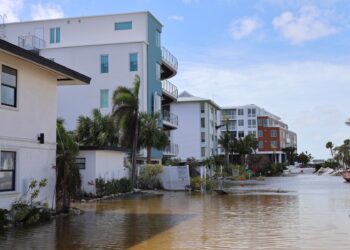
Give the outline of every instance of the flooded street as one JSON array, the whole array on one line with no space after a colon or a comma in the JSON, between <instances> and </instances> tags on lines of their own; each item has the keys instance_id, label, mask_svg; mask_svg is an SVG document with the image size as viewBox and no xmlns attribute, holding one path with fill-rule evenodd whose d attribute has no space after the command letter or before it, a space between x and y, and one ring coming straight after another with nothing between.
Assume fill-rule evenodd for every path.
<instances>
[{"instance_id":1,"label":"flooded street","mask_svg":"<svg viewBox=\"0 0 350 250\"><path fill-rule=\"evenodd\" d=\"M333 177L306 175L301 175L296 177L286 177L270 178L260 183L265 184L243 188L235 187L237 192L233 195L218 195L214 193L205 195L182 193L165 193L165 196L135 200L122 200L80 204L80 208L86 211L83 215L57 219L52 222L33 227L21 228L0 233L0 249L350 249L350 183L344 183L341 177ZM271 190L285 190L289 192L271 192Z\"/></svg>"}]
</instances>

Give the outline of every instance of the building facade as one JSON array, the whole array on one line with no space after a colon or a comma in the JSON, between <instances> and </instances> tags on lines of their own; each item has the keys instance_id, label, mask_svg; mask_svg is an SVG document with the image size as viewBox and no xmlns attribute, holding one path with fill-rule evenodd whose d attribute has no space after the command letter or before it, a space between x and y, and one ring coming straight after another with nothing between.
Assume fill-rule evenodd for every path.
<instances>
[{"instance_id":1,"label":"building facade","mask_svg":"<svg viewBox=\"0 0 350 250\"><path fill-rule=\"evenodd\" d=\"M293 147L297 148L297 134L289 130L288 125L282 122L281 118L253 104L249 105L228 107L223 107L220 113L220 118L222 125L226 119L228 122L228 131L232 136L234 138L239 139L251 134L257 138L259 142L259 146L257 152L259 154L263 154L269 156L274 161L283 162L286 160L285 155L282 150L287 147ZM226 125L221 128L221 135L226 131ZM220 154L224 154L223 148L219 149Z\"/></svg>"},{"instance_id":2,"label":"building facade","mask_svg":"<svg viewBox=\"0 0 350 250\"><path fill-rule=\"evenodd\" d=\"M0 95L0 208L8 208L17 199L25 195L32 180L47 179L47 186L40 191L39 200L55 208L56 160L56 130L57 108L57 85L86 85L90 82L90 78L56 63L0 39L0 68L1 72L0 79L1 84Z\"/></svg>"},{"instance_id":3,"label":"building facade","mask_svg":"<svg viewBox=\"0 0 350 250\"><path fill-rule=\"evenodd\" d=\"M173 132L173 136L175 137L178 144L179 151L178 156L183 161L192 156L198 160L203 160L206 158L217 154L217 144L218 138L217 131L217 127L219 120L219 106L211 100L193 96L193 95L185 91L180 94L176 103L171 104L172 109L180 118L180 122L178 126L178 129Z\"/></svg>"},{"instance_id":4,"label":"building facade","mask_svg":"<svg viewBox=\"0 0 350 250\"><path fill-rule=\"evenodd\" d=\"M178 120L176 115L171 112L170 104L177 100L177 87L167 80L177 73L178 61L161 43L162 24L149 12L140 12L138 13L117 14L109 15L71 18L67 18L6 24L2 28L3 37L8 41L30 50L37 51L40 55L91 76L92 80L90 85L82 88L72 86L59 88L58 97L58 116L65 119L68 129L73 131L76 127L77 117L81 115L89 116L92 109L98 108L105 114L110 113L112 108L112 96L115 89L119 86L133 87L133 82L136 74L140 76L141 81L139 95L141 112L160 112L163 118L161 123L165 130L170 131L177 128ZM158 159L162 157L162 152L154 150L152 156ZM169 155L171 150L166 150Z\"/></svg>"}]
</instances>

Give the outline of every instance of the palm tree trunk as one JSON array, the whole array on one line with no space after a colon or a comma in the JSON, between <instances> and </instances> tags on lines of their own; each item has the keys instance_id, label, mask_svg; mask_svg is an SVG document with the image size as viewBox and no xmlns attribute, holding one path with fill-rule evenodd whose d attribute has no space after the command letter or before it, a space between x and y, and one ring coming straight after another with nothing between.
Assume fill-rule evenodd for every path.
<instances>
[{"instance_id":1,"label":"palm tree trunk","mask_svg":"<svg viewBox=\"0 0 350 250\"><path fill-rule=\"evenodd\" d=\"M152 148L151 147L147 147L147 161L146 159L147 164L150 164L151 162L151 152Z\"/></svg>"},{"instance_id":2,"label":"palm tree trunk","mask_svg":"<svg viewBox=\"0 0 350 250\"><path fill-rule=\"evenodd\" d=\"M137 165L136 167L137 150L138 134L139 125L138 127L138 115L136 118L135 132L133 140L132 151L132 165L131 182L132 187L134 190L135 185L136 169Z\"/></svg>"}]
</instances>

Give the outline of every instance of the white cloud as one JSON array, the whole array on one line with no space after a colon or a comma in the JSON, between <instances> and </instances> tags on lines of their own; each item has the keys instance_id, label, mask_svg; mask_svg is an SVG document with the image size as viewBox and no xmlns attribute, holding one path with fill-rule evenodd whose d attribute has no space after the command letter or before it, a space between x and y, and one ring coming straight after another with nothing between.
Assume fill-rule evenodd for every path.
<instances>
[{"instance_id":1,"label":"white cloud","mask_svg":"<svg viewBox=\"0 0 350 250\"><path fill-rule=\"evenodd\" d=\"M350 90L350 65L313 61L294 61L296 62L261 64L249 66L243 66L225 67L221 65L182 63L182 69L178 74L177 79L174 83L178 85L180 92L186 90L197 96L214 99L217 104L224 106L229 106L254 103L279 116L288 124L291 130L297 132L299 150L308 150L318 158L328 157L328 152L324 146L327 141L332 140L337 145L349 136L350 128L343 123L350 115L348 108L348 94Z\"/></svg>"},{"instance_id":2,"label":"white cloud","mask_svg":"<svg viewBox=\"0 0 350 250\"><path fill-rule=\"evenodd\" d=\"M177 21L183 21L184 19L184 17L182 16L172 15L174 16L169 16L168 19L169 19Z\"/></svg>"},{"instance_id":3,"label":"white cloud","mask_svg":"<svg viewBox=\"0 0 350 250\"><path fill-rule=\"evenodd\" d=\"M255 19L251 18L242 18L244 19L240 19L232 21L230 26L229 31L230 35L235 39L240 39L249 35L255 30L259 27L259 25L257 21Z\"/></svg>"},{"instance_id":4,"label":"white cloud","mask_svg":"<svg viewBox=\"0 0 350 250\"><path fill-rule=\"evenodd\" d=\"M2 17L5 13L7 17L5 20L5 22L15 22L20 21L20 11L22 10L23 6L24 0L0 0L0 14ZM1 18L0 22L2 23L3 21Z\"/></svg>"},{"instance_id":5,"label":"white cloud","mask_svg":"<svg viewBox=\"0 0 350 250\"><path fill-rule=\"evenodd\" d=\"M37 4L33 4L31 7L31 16L33 20L38 20L49 19L60 18L64 17L64 13L60 5L55 4L51 3L43 4L39 3Z\"/></svg>"},{"instance_id":6,"label":"white cloud","mask_svg":"<svg viewBox=\"0 0 350 250\"><path fill-rule=\"evenodd\" d=\"M305 6L300 9L298 14L294 14L289 11L284 12L279 16L275 17L273 20L273 25L275 29L282 33L283 36L294 44L300 44L304 42L313 40L327 36L336 33L337 29L328 23L329 16L324 12L314 6Z\"/></svg>"}]
</instances>

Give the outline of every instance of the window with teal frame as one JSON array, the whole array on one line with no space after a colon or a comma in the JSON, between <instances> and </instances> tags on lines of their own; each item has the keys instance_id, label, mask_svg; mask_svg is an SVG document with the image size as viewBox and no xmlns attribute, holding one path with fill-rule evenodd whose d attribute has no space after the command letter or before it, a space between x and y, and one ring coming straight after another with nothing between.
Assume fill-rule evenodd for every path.
<instances>
[{"instance_id":1,"label":"window with teal frame","mask_svg":"<svg viewBox=\"0 0 350 250\"><path fill-rule=\"evenodd\" d=\"M109 90L107 89L101 89L100 92L100 108L108 108L108 105L109 101L108 103L109 97Z\"/></svg>"},{"instance_id":2,"label":"window with teal frame","mask_svg":"<svg viewBox=\"0 0 350 250\"><path fill-rule=\"evenodd\" d=\"M108 73L109 69L109 60L108 55L101 55L100 60L100 72L103 73Z\"/></svg>"},{"instance_id":3,"label":"window with teal frame","mask_svg":"<svg viewBox=\"0 0 350 250\"><path fill-rule=\"evenodd\" d=\"M138 55L137 53L133 53L129 55L130 67L130 71L137 71L138 69Z\"/></svg>"},{"instance_id":4,"label":"window with teal frame","mask_svg":"<svg viewBox=\"0 0 350 250\"><path fill-rule=\"evenodd\" d=\"M130 21L126 21L128 22L116 22L115 25L115 30L131 30L132 28L132 22Z\"/></svg>"},{"instance_id":5,"label":"window with teal frame","mask_svg":"<svg viewBox=\"0 0 350 250\"><path fill-rule=\"evenodd\" d=\"M50 28L50 42L51 44L56 43L60 43L60 28L58 27L54 28Z\"/></svg>"}]
</instances>

